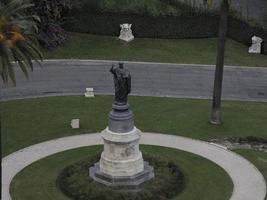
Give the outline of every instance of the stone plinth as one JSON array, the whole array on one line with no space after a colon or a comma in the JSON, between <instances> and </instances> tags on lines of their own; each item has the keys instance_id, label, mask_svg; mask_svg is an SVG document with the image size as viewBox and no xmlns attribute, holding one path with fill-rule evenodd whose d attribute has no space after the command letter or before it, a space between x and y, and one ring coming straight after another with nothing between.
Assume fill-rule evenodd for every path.
<instances>
[{"instance_id":1,"label":"stone plinth","mask_svg":"<svg viewBox=\"0 0 267 200\"><path fill-rule=\"evenodd\" d=\"M154 178L154 171L153 167L149 166L148 162L144 162L144 170L141 172L132 176L122 176L116 177L101 173L100 170L99 162L94 164L94 166L90 168L89 172L91 177L97 182L111 187L116 187L133 190L134 191L139 191L140 189L139 185L148 180Z\"/></svg>"},{"instance_id":2,"label":"stone plinth","mask_svg":"<svg viewBox=\"0 0 267 200\"><path fill-rule=\"evenodd\" d=\"M112 104L112 110L109 114L109 118L108 127L111 131L119 133L126 133L133 130L134 126L134 117L133 113L129 108L129 104L120 105L114 104Z\"/></svg>"},{"instance_id":3,"label":"stone plinth","mask_svg":"<svg viewBox=\"0 0 267 200\"><path fill-rule=\"evenodd\" d=\"M141 135L141 131L134 126L133 113L129 108L129 104L118 105L120 104L112 104L112 110L109 115L109 126L100 133L104 141L104 149L101 155L101 160L89 169L90 175L96 182L110 186L117 186L124 187L135 190L138 190L140 184L154 177L154 169L148 163L143 161L142 154L139 149L139 142Z\"/></svg>"},{"instance_id":4,"label":"stone plinth","mask_svg":"<svg viewBox=\"0 0 267 200\"><path fill-rule=\"evenodd\" d=\"M102 131L101 135L104 140L104 150L101 155L100 164L100 172L113 176L132 176L141 172L144 170L144 165L143 161L142 154L139 150L139 143L141 132L135 128L131 131L123 134L111 132L108 128Z\"/></svg>"}]
</instances>

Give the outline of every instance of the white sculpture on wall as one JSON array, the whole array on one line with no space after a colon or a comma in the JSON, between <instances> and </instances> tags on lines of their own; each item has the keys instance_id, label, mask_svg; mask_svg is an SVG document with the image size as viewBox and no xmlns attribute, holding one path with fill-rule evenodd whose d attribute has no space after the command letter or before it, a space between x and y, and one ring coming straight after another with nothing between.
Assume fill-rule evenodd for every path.
<instances>
[{"instance_id":1,"label":"white sculpture on wall","mask_svg":"<svg viewBox=\"0 0 267 200\"><path fill-rule=\"evenodd\" d=\"M252 38L252 44L249 48L249 51L247 52L252 53L256 53L260 54L261 52L261 44L263 41L260 37L254 36Z\"/></svg>"},{"instance_id":2,"label":"white sculpture on wall","mask_svg":"<svg viewBox=\"0 0 267 200\"><path fill-rule=\"evenodd\" d=\"M134 38L134 36L133 36L131 28L132 24L124 23L125 24L120 24L121 29L119 39L123 40L124 41L129 42L133 40Z\"/></svg>"}]
</instances>

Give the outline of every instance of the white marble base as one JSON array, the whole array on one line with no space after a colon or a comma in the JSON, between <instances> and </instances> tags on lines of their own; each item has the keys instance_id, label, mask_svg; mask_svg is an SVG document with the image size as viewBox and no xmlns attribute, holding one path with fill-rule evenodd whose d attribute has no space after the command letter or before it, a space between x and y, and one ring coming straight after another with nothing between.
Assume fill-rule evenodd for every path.
<instances>
[{"instance_id":1,"label":"white marble base","mask_svg":"<svg viewBox=\"0 0 267 200\"><path fill-rule=\"evenodd\" d=\"M139 150L139 142L141 135L141 131L135 127L132 131L125 133L116 133L111 131L107 128L101 132L101 135L104 140L104 150L101 155L100 164L100 172L111 176L122 177L128 176L132 176L144 171L144 163L143 159L142 154Z\"/></svg>"}]
</instances>

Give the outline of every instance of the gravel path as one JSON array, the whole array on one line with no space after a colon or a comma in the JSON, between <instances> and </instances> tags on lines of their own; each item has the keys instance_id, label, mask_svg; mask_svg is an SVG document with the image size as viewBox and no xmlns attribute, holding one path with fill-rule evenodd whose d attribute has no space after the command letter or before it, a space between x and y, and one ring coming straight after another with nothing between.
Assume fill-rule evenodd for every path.
<instances>
[{"instance_id":1,"label":"gravel path","mask_svg":"<svg viewBox=\"0 0 267 200\"><path fill-rule=\"evenodd\" d=\"M112 75L108 71L114 61L75 60L46 60L41 68L36 66L34 70L30 75L30 79L27 80L19 69L16 69L17 83L17 87L3 85L0 79L0 99L7 100L22 98L28 98L46 96L73 95L83 95L86 87L93 87L96 94L114 94ZM188 98L211 99L212 95L215 67L210 65L177 64L159 63L133 62L125 62L125 66L129 69L132 75L132 91L131 95L150 96L159 96L183 98ZM229 67L225 67L223 84L222 99L229 100L263 101L267 102L267 68L255 67Z\"/></svg>"},{"instance_id":2,"label":"gravel path","mask_svg":"<svg viewBox=\"0 0 267 200\"><path fill-rule=\"evenodd\" d=\"M141 144L146 144L155 145L173 148L190 152L206 158L221 166L230 176L234 185L234 189L230 200L264 200L266 192L266 185L263 177L256 167L240 156L232 152L211 144L201 141L178 136L150 133L143 133L141 140ZM37 144L13 153L2 159L2 200L10 200L9 188L12 178L25 167L36 161L53 154L63 151L76 148L98 144L103 144L99 134L95 133L96 134L86 134L61 138Z\"/></svg>"}]
</instances>

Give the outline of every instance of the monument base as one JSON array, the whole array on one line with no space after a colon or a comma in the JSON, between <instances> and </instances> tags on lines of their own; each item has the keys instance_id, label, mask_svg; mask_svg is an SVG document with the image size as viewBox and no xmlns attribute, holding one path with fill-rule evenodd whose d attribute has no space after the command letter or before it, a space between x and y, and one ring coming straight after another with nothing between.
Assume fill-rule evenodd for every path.
<instances>
[{"instance_id":1,"label":"monument base","mask_svg":"<svg viewBox=\"0 0 267 200\"><path fill-rule=\"evenodd\" d=\"M148 180L154 177L154 168L148 165L148 163L143 161L142 154L139 149L139 142L141 135L141 131L135 127L131 131L123 133L119 133L113 132L108 127L100 133L104 141L104 149L101 155L100 161L96 163L89 170L90 177L94 179L97 182L109 186L124 188L129 189L135 191L139 191L139 185Z\"/></svg>"},{"instance_id":2,"label":"monument base","mask_svg":"<svg viewBox=\"0 0 267 200\"><path fill-rule=\"evenodd\" d=\"M139 142L141 135L141 131L134 126L134 117L132 112L129 108L129 104L116 102L112 106L112 110L109 114L109 120L108 127L101 132L101 135L104 141L104 148L99 162L89 169L91 177L97 182L108 186L121 187L127 188L133 190L138 190L140 185L145 181L150 179L154 177L154 171L153 167L149 166L147 162L144 162L141 151L139 149Z\"/></svg>"},{"instance_id":3,"label":"monument base","mask_svg":"<svg viewBox=\"0 0 267 200\"><path fill-rule=\"evenodd\" d=\"M97 182L107 186L127 189L135 191L139 191L140 189L140 185L144 182L150 179L154 178L154 168L151 166L149 166L148 162L144 162L144 170L141 172L135 175L131 176L120 176L118 177L109 175L101 172L99 162L92 167L90 167L89 171L90 177L94 179Z\"/></svg>"}]
</instances>

